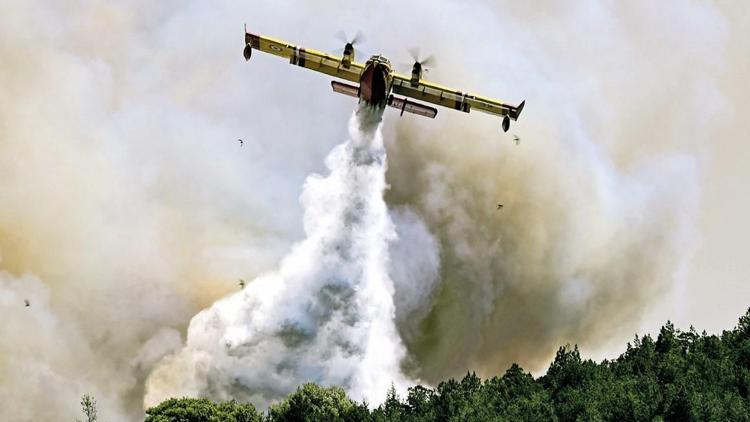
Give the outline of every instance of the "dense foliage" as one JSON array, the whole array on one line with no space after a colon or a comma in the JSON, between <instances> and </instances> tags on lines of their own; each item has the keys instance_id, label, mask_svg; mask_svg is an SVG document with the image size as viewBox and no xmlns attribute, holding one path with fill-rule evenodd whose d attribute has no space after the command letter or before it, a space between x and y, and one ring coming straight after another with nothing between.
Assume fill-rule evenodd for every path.
<instances>
[{"instance_id":1,"label":"dense foliage","mask_svg":"<svg viewBox=\"0 0 750 422\"><path fill-rule=\"evenodd\" d=\"M203 398L199 399L187 398L173 399L162 402L157 406L146 410L146 422L259 422L263 421L263 417L252 404L240 404L233 400L227 402L215 403Z\"/></svg>"},{"instance_id":2,"label":"dense foliage","mask_svg":"<svg viewBox=\"0 0 750 422\"><path fill-rule=\"evenodd\" d=\"M750 309L739 321L737 327L718 336L697 333L693 328L685 332L678 330L669 322L662 327L656 340L647 335L628 344L625 352L615 360L598 363L581 359L578 348L561 347L545 376L535 379L514 363L503 375L483 381L472 372L459 380L450 379L433 388L418 386L410 388L406 397L401 399L392 388L385 403L370 412L365 404L355 403L338 387L323 388L314 384L306 384L282 402L272 406L263 418L251 405L240 405L234 402L214 404L204 399L169 400L148 411L147 421L415 421L474 421L601 420L624 421L661 420L717 420L750 421ZM246 409L246 413L228 411L235 408Z\"/></svg>"},{"instance_id":3,"label":"dense foliage","mask_svg":"<svg viewBox=\"0 0 750 422\"><path fill-rule=\"evenodd\" d=\"M300 388L280 403L271 406L268 412L267 421L273 422L314 421L327 421L334 422L367 420L369 412L365 405L356 403L346 396L344 390L339 387L324 388L315 384L309 383Z\"/></svg>"}]
</instances>

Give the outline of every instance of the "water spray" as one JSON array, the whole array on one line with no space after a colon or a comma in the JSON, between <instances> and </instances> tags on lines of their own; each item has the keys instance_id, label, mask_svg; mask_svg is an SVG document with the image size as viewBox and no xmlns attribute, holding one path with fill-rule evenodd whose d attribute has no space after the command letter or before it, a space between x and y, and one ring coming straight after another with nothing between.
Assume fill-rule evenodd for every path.
<instances>
[{"instance_id":1,"label":"water spray","mask_svg":"<svg viewBox=\"0 0 750 422\"><path fill-rule=\"evenodd\" d=\"M221 300L194 317L189 326L187 344L181 352L166 359L149 379L146 400L148 406L168 397L195 395L248 400L261 407L286 395L305 382L343 386L354 399L374 401L385 396L391 383L403 389L407 382L399 367L406 351L396 330L393 285L388 273L388 245L396 236L383 196L385 188L386 155L381 132L382 111L362 105L349 120L349 140L333 149L325 161L330 174L324 176L313 174L307 178L301 200L304 210L305 239L295 245L276 270L248 283L245 289Z\"/></svg>"}]
</instances>

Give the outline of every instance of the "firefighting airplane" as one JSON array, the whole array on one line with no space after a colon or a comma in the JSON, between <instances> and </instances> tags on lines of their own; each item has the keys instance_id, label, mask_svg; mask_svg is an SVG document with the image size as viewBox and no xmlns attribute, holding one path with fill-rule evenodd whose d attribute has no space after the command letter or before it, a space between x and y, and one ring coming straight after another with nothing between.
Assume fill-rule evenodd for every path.
<instances>
[{"instance_id":1,"label":"firefighting airplane","mask_svg":"<svg viewBox=\"0 0 750 422\"><path fill-rule=\"evenodd\" d=\"M411 77L395 73L388 59L380 55L372 56L364 65L354 61L355 52L353 42L346 42L342 57L338 57L314 50L303 48L275 39L250 33L245 28L245 39L244 58L249 61L253 49L288 59L290 63L358 84L358 86L332 81L332 87L335 92L357 98L365 103L382 109L388 106L400 109L402 115L407 112L435 119L437 113L437 109L403 98L396 97L393 93L468 113L472 109L503 117L502 129L507 132L510 126L510 120L517 120L523 109L525 101L521 102L517 107L495 100L447 88L422 80L423 64L417 61L413 65Z\"/></svg>"}]
</instances>

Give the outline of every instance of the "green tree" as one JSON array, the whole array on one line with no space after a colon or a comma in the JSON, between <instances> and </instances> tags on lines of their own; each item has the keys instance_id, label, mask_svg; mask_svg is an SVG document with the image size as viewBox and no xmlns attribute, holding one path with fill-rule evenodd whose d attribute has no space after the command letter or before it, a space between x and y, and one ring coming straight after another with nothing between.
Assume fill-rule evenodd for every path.
<instances>
[{"instance_id":1,"label":"green tree","mask_svg":"<svg viewBox=\"0 0 750 422\"><path fill-rule=\"evenodd\" d=\"M268 413L268 421L275 422L310 421L310 422L325 421L333 422L362 420L364 404L358 405L348 397L341 387L332 387L324 388L312 383L304 385L281 402L270 407Z\"/></svg>"},{"instance_id":2,"label":"green tree","mask_svg":"<svg viewBox=\"0 0 750 422\"><path fill-rule=\"evenodd\" d=\"M435 394L434 390L418 385L408 389L405 412L408 416L406 419L412 421L430 421L438 419L434 406Z\"/></svg>"},{"instance_id":3,"label":"green tree","mask_svg":"<svg viewBox=\"0 0 750 422\"><path fill-rule=\"evenodd\" d=\"M86 394L82 397L81 402L82 410L86 418L84 422L97 422L97 414L96 403L95 399L91 396ZM81 422L78 419L77 422Z\"/></svg>"},{"instance_id":4,"label":"green tree","mask_svg":"<svg viewBox=\"0 0 750 422\"><path fill-rule=\"evenodd\" d=\"M381 407L382 409L381 415L383 416L385 421L399 421L403 419L403 414L406 409L399 397L394 385L392 383L388 390L385 401Z\"/></svg>"},{"instance_id":5,"label":"green tree","mask_svg":"<svg viewBox=\"0 0 750 422\"><path fill-rule=\"evenodd\" d=\"M172 398L161 403L157 406L147 410L145 422L261 422L263 418L252 404L240 403L233 400L226 402L216 403L204 398L184 398L178 399Z\"/></svg>"},{"instance_id":6,"label":"green tree","mask_svg":"<svg viewBox=\"0 0 750 422\"><path fill-rule=\"evenodd\" d=\"M521 421L555 420L554 408L549 395L540 382L535 381L531 374L525 373L519 365L513 364L502 377L495 377L485 382L483 389L483 397L482 402L487 409L492 409L492 415L500 420Z\"/></svg>"}]
</instances>

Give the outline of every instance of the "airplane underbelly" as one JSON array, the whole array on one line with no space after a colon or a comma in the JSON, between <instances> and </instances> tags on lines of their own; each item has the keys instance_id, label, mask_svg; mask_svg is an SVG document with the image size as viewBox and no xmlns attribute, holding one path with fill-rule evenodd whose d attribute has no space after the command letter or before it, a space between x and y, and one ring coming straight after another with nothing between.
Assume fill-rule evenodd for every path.
<instances>
[{"instance_id":1,"label":"airplane underbelly","mask_svg":"<svg viewBox=\"0 0 750 422\"><path fill-rule=\"evenodd\" d=\"M383 71L374 65L364 70L360 79L360 98L369 104L385 108L387 101L387 90L386 79Z\"/></svg>"},{"instance_id":2,"label":"airplane underbelly","mask_svg":"<svg viewBox=\"0 0 750 422\"><path fill-rule=\"evenodd\" d=\"M370 69L366 69L363 73L360 80L360 98L366 102L370 103L373 96L372 93L372 81L374 72Z\"/></svg>"}]
</instances>

